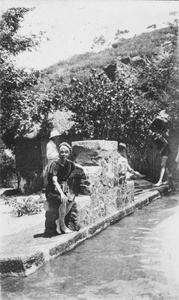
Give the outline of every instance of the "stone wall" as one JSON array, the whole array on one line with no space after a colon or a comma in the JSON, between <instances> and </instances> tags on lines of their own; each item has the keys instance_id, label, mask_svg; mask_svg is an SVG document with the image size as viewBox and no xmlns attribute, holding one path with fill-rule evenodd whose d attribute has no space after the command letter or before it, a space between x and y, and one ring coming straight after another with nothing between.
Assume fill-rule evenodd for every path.
<instances>
[{"instance_id":1,"label":"stone wall","mask_svg":"<svg viewBox=\"0 0 179 300\"><path fill-rule=\"evenodd\" d=\"M78 168L72 174L70 180L74 190L76 184L77 182L78 192L76 189L77 218L77 222L80 228L86 227L96 223L100 220L114 213L134 200L134 185L133 181L126 181L125 176L119 176L117 166L117 162L119 155L117 151L117 141L89 140L91 141L80 141L72 143L73 150L73 154L75 162L82 165L84 170L83 175Z\"/></svg>"}]
</instances>

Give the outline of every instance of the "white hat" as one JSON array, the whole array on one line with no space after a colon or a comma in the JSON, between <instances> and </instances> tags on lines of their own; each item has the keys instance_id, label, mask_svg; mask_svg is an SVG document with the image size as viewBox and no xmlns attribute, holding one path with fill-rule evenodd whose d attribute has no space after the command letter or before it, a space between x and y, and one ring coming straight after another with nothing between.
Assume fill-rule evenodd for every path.
<instances>
[{"instance_id":1,"label":"white hat","mask_svg":"<svg viewBox=\"0 0 179 300\"><path fill-rule=\"evenodd\" d=\"M52 130L50 134L50 138L57 137L55 136L60 136L60 132L59 134L58 130L54 129L55 130Z\"/></svg>"}]
</instances>

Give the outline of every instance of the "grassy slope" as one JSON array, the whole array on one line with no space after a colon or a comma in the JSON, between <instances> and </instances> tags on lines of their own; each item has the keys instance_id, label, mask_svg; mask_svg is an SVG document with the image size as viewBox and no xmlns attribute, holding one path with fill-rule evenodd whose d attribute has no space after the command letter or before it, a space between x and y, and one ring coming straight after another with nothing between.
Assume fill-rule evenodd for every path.
<instances>
[{"instance_id":1,"label":"grassy slope","mask_svg":"<svg viewBox=\"0 0 179 300\"><path fill-rule=\"evenodd\" d=\"M137 55L146 55L150 58L152 55L156 55L159 51L161 44L166 41L170 41L175 45L177 40L176 35L177 30L175 26L175 28L168 27L159 30L155 30L151 32L147 33L143 33L130 39L126 39L122 40L118 43L112 44L114 45L110 49L106 49L98 53L87 53L73 56L73 57L67 60L62 61L44 70L43 73L44 77L49 77L54 79L59 83L61 79L65 82L69 82L70 78L73 76L82 80L85 78L88 78L91 68L94 68L98 70L102 70L106 66L114 62L121 57L133 57Z\"/></svg>"}]
</instances>

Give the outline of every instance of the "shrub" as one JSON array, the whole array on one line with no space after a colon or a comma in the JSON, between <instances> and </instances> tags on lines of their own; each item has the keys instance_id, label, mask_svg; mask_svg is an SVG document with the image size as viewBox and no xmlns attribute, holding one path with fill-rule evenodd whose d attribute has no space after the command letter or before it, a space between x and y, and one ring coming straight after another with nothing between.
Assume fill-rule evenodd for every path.
<instances>
[{"instance_id":1,"label":"shrub","mask_svg":"<svg viewBox=\"0 0 179 300\"><path fill-rule=\"evenodd\" d=\"M6 204L7 204L13 208L12 211L13 215L20 217L24 215L28 215L37 214L41 212L43 207L43 205L39 200L35 200L31 197L25 198L27 197L24 197L19 200L16 198L12 200L7 200L6 198Z\"/></svg>"},{"instance_id":2,"label":"shrub","mask_svg":"<svg viewBox=\"0 0 179 300\"><path fill-rule=\"evenodd\" d=\"M16 176L15 159L14 155L10 156L4 151L6 150L2 150L2 152L0 156L0 161L1 179L1 186L6 187L10 187L11 185L11 180L15 178Z\"/></svg>"}]
</instances>

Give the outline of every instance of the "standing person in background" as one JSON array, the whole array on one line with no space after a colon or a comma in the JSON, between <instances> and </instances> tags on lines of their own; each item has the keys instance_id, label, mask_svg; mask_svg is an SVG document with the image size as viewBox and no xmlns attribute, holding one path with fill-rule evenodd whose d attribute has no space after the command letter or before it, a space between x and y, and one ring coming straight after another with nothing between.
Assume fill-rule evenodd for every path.
<instances>
[{"instance_id":1,"label":"standing person in background","mask_svg":"<svg viewBox=\"0 0 179 300\"><path fill-rule=\"evenodd\" d=\"M171 153L171 151L169 143L169 129L166 129L163 133L159 134L158 133L154 133L154 141L156 144L158 148L161 158L161 166L159 179L155 186L159 186L162 185L164 176L165 174L166 173L169 186L171 189L175 189L174 188L172 177L172 170L170 166L169 160L169 156Z\"/></svg>"},{"instance_id":2,"label":"standing person in background","mask_svg":"<svg viewBox=\"0 0 179 300\"><path fill-rule=\"evenodd\" d=\"M55 129L51 132L49 140L50 138L50 140L47 145L46 148L46 155L48 162L48 167L50 166L53 161L57 161L59 158L58 146L60 142L60 135L58 131L58 130Z\"/></svg>"}]
</instances>

